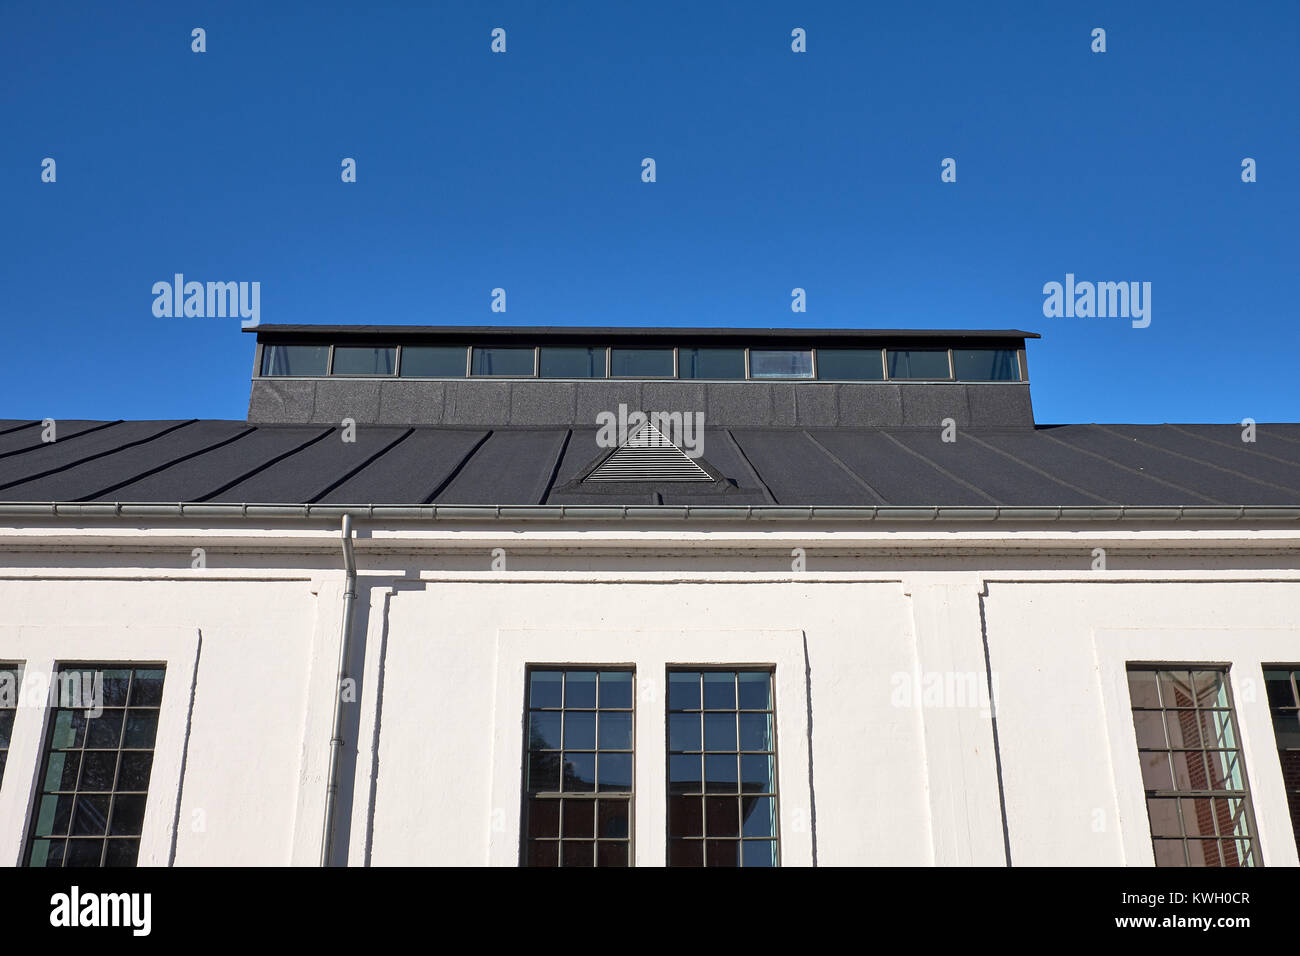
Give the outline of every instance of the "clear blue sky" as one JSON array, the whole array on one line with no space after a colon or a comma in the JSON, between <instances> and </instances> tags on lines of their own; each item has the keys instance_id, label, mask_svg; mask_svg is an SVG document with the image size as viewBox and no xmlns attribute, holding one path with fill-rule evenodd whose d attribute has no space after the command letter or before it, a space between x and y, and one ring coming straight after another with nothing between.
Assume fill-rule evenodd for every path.
<instances>
[{"instance_id":1,"label":"clear blue sky","mask_svg":"<svg viewBox=\"0 0 1300 956\"><path fill-rule=\"evenodd\" d=\"M1156 2L560 2L82 2L5 0L0 6L0 309L8 339L0 364L0 418L244 418L254 339L234 319L153 317L151 285L180 271L193 280L260 280L262 322L1022 328L1044 334L1029 350L1038 421L1300 421L1300 169L1300 3ZM1152 282L1152 325L1134 330L1126 319L1044 318L1042 285L1070 272L1082 280ZM358 183L339 181L343 156L358 160ZM489 312L491 289L507 289L508 313ZM790 289L807 289L808 313L790 312ZM507 29L507 54L489 52L492 28ZM942 158L957 159L957 183L940 183ZM207 53L191 53L191 28L207 29ZM641 159L655 157L658 182L641 183ZM1258 161L1258 183L1241 182L1242 158ZM1092 28L1107 30L1107 53L1090 52ZM790 51L792 28L806 29L808 53ZM57 182L41 183L42 158L57 160Z\"/></svg>"}]
</instances>

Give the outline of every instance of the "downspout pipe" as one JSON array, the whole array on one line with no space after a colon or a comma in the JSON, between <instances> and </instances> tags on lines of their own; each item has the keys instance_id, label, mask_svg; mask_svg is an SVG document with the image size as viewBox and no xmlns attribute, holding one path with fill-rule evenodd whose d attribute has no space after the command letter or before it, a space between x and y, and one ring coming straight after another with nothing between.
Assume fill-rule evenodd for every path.
<instances>
[{"instance_id":1,"label":"downspout pipe","mask_svg":"<svg viewBox=\"0 0 1300 956\"><path fill-rule=\"evenodd\" d=\"M334 821L338 789L339 755L343 745L342 730L343 717L342 700L342 687L351 650L353 611L356 594L356 569L352 533L352 515L346 514L342 517L341 536L345 575L338 667L333 689L333 711L332 728L320 866L330 866L335 834Z\"/></svg>"}]
</instances>

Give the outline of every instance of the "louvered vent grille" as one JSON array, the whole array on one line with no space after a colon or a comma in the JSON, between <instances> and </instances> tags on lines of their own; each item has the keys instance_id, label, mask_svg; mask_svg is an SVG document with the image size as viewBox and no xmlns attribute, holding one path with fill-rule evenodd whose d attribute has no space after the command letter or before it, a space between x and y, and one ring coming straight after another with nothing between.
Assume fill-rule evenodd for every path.
<instances>
[{"instance_id":1,"label":"louvered vent grille","mask_svg":"<svg viewBox=\"0 0 1300 956\"><path fill-rule=\"evenodd\" d=\"M585 481L713 481L712 477L650 423L645 423L586 477Z\"/></svg>"}]
</instances>

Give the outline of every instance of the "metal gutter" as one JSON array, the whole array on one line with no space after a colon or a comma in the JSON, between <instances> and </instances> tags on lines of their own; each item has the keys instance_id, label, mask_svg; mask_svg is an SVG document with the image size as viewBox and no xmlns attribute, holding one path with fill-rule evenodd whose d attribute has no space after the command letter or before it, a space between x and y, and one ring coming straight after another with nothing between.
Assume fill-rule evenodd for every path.
<instances>
[{"instance_id":1,"label":"metal gutter","mask_svg":"<svg viewBox=\"0 0 1300 956\"><path fill-rule=\"evenodd\" d=\"M18 502L0 502L0 518L71 518L280 519L336 522L343 518L391 521L696 521L814 521L859 522L880 521L937 522L1250 521L1300 521L1300 506L1201 506L795 506L773 505L722 506L714 505L531 505L281 504Z\"/></svg>"},{"instance_id":2,"label":"metal gutter","mask_svg":"<svg viewBox=\"0 0 1300 956\"><path fill-rule=\"evenodd\" d=\"M343 601L338 667L334 690L333 714L325 813L324 817L320 866L330 866L334 841L334 819L338 788L339 754L343 744L342 733L342 688L351 646L353 608L356 594L356 570L352 534L352 515L344 514L341 524L341 537L345 570L345 586Z\"/></svg>"}]
</instances>

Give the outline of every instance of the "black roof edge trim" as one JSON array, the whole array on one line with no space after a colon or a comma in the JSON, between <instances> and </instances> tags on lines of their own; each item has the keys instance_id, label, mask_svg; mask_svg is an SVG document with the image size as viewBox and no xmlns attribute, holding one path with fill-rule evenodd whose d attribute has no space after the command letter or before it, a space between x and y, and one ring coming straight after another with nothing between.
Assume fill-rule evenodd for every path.
<instances>
[{"instance_id":1,"label":"black roof edge trim","mask_svg":"<svg viewBox=\"0 0 1300 956\"><path fill-rule=\"evenodd\" d=\"M1021 340L1042 338L1038 333L1015 329L923 329L692 327L539 326L367 325L261 324L241 331L256 333L259 343L273 339L387 340L400 344L410 340L459 340L480 339L530 341L574 339L656 339L676 341L694 341L708 339L735 339L797 341L881 339L886 340L945 339L984 339Z\"/></svg>"}]
</instances>

